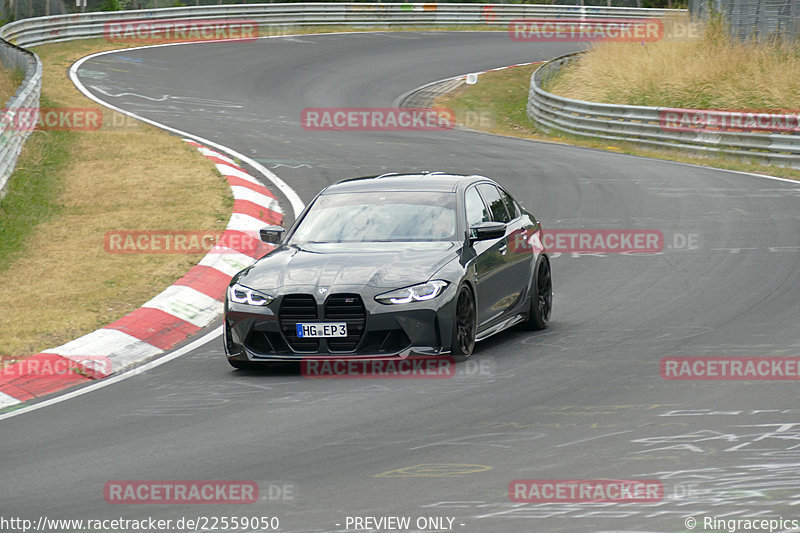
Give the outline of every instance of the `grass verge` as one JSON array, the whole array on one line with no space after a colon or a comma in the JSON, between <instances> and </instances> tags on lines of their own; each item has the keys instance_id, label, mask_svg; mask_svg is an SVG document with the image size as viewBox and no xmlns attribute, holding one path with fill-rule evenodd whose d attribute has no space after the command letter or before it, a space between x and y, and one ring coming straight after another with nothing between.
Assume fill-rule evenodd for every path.
<instances>
[{"instance_id":1,"label":"grass verge","mask_svg":"<svg viewBox=\"0 0 800 533\"><path fill-rule=\"evenodd\" d=\"M74 145L75 136L65 131L34 132L25 144L21 155L7 185L8 194L0 202L0 275L4 275L11 267L24 249L27 239L36 229L38 224L50 220L60 212L59 194L63 183L59 177L65 170ZM51 103L43 96L41 103L43 107L52 107Z\"/></svg>"},{"instance_id":2,"label":"grass verge","mask_svg":"<svg viewBox=\"0 0 800 533\"><path fill-rule=\"evenodd\" d=\"M531 74L539 65L530 65L481 74L476 85L465 85L454 91L436 99L435 105L450 108L455 112L457 122L471 128L491 133L580 146L642 156L726 169L770 175L800 180L800 170L764 165L758 163L719 155L700 157L678 150L644 148L634 143L603 141L568 135L546 135L538 131L532 121L527 117L526 108Z\"/></svg>"},{"instance_id":3,"label":"grass verge","mask_svg":"<svg viewBox=\"0 0 800 533\"><path fill-rule=\"evenodd\" d=\"M735 110L774 112L798 112L800 104L800 45L742 42L732 39L721 20L715 19L706 25L697 39L678 41L664 40L644 43L608 42L595 44L588 52L562 70L546 87L550 92L575 99L615 104L700 109Z\"/></svg>"},{"instance_id":4,"label":"grass verge","mask_svg":"<svg viewBox=\"0 0 800 533\"><path fill-rule=\"evenodd\" d=\"M175 281L200 259L201 255L134 255L106 253L103 238L108 230L224 230L233 204L227 184L211 163L177 137L99 107L78 92L66 75L70 64L88 54L111 47L100 39L40 46L35 49L44 63L42 106L60 108L94 108L103 114L103 127L95 131L35 131L23 149L6 198L0 202L0 317L0 356L9 361L56 346L107 324L130 312Z\"/></svg>"},{"instance_id":5,"label":"grass verge","mask_svg":"<svg viewBox=\"0 0 800 533\"><path fill-rule=\"evenodd\" d=\"M13 69L0 69L0 104L2 104L0 107L4 107L8 101L15 93L17 89L20 85L24 77L21 71Z\"/></svg>"}]
</instances>

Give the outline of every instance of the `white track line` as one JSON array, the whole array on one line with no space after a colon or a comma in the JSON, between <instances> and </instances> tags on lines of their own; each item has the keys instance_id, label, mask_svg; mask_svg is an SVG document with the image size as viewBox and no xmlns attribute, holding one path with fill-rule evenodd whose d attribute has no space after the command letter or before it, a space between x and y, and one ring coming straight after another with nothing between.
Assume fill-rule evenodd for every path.
<instances>
[{"instance_id":1,"label":"white track line","mask_svg":"<svg viewBox=\"0 0 800 533\"><path fill-rule=\"evenodd\" d=\"M168 354L121 374L100 380L82 388L59 396L0 415L0 421L33 411L80 396L88 393L117 383L161 365L179 357L213 340L222 334L222 325L193 342Z\"/></svg>"},{"instance_id":2,"label":"white track line","mask_svg":"<svg viewBox=\"0 0 800 533\"><path fill-rule=\"evenodd\" d=\"M296 218L304 208L304 204L297 193L286 183L274 173L253 159L230 148L199 136L165 125L120 108L102 100L90 92L78 78L77 71L84 62L93 58L112 53L125 52L145 48L155 48L190 43L174 43L169 44L105 51L89 55L78 60L70 67L69 74L71 80L84 96L108 108L130 117L193 140L201 144L212 147L246 163L267 178L289 201Z\"/></svg>"},{"instance_id":3,"label":"white track line","mask_svg":"<svg viewBox=\"0 0 800 533\"><path fill-rule=\"evenodd\" d=\"M89 55L78 60L70 67L69 76L71 80L83 95L101 105L125 115L216 149L244 162L260 173L276 187L289 201L295 218L303 211L304 204L297 193L286 183L274 173L253 159L230 148L199 136L165 125L122 109L100 99L90 92L78 78L77 71L84 62L92 58L108 54L146 48L154 48L196 43L172 43L166 44L105 51ZM222 335L222 327L218 327L200 338L183 347L129 371L97 382L75 391L60 395L47 400L0 415L0 421L43 408L79 396L124 380L173 360ZM0 396L0 408L5 404Z\"/></svg>"}]
</instances>

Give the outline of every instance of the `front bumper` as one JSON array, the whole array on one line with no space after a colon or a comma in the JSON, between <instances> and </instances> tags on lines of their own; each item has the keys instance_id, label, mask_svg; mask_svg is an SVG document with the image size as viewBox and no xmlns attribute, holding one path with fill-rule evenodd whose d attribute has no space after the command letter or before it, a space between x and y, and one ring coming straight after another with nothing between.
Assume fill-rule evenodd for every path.
<instances>
[{"instance_id":1,"label":"front bumper","mask_svg":"<svg viewBox=\"0 0 800 533\"><path fill-rule=\"evenodd\" d=\"M455 306L454 297L455 291L451 284L434 300L406 304L386 305L375 302L373 294L364 295L344 290L331 291L323 296L317 295L312 289L288 291L275 299L268 306L258 307L226 301L224 321L224 343L226 355L230 360L246 362L292 361L342 359L379 359L405 357L412 355L444 355L450 352L451 331ZM297 322L309 323L322 322L346 322L348 326L348 338L304 339L296 337Z\"/></svg>"}]
</instances>

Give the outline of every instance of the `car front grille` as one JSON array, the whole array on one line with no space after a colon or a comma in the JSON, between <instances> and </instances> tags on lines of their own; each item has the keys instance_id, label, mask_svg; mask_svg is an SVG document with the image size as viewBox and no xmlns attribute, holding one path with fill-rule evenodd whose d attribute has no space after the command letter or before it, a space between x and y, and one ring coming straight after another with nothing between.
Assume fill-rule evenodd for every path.
<instances>
[{"instance_id":1,"label":"car front grille","mask_svg":"<svg viewBox=\"0 0 800 533\"><path fill-rule=\"evenodd\" d=\"M318 315L318 307L313 295L307 294L290 294L283 297L279 310L279 325L290 347L297 352L306 352L313 353L319 351L320 339L314 338L309 339L297 337L296 324L299 322L312 322L317 321Z\"/></svg>"},{"instance_id":2,"label":"car front grille","mask_svg":"<svg viewBox=\"0 0 800 533\"><path fill-rule=\"evenodd\" d=\"M356 294L333 294L328 297L323 307L322 316L312 294L290 294L283 297L279 310L279 320L280 328L289 346L296 352L314 353L321 351L342 352L351 352L357 349L364 333L366 322L366 311L362 298ZM323 322L343 322L347 324L348 337L319 339L315 338L309 339L297 337L296 326L298 322Z\"/></svg>"},{"instance_id":3,"label":"car front grille","mask_svg":"<svg viewBox=\"0 0 800 533\"><path fill-rule=\"evenodd\" d=\"M327 343L329 350L334 351L350 352L356 349L363 335L366 322L366 311L361 297L356 294L334 294L329 297L325 304L325 320L332 322L346 322L348 337L334 338L328 338Z\"/></svg>"}]
</instances>

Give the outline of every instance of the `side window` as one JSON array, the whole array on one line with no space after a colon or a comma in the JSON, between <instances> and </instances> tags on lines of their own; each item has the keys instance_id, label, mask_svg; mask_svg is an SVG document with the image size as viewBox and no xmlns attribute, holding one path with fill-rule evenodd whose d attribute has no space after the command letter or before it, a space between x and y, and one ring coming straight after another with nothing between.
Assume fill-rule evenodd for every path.
<instances>
[{"instance_id":1,"label":"side window","mask_svg":"<svg viewBox=\"0 0 800 533\"><path fill-rule=\"evenodd\" d=\"M484 183L477 186L481 195L489 206L492 215L492 219L497 222L502 222L506 223L510 222L510 218L497 187L491 184Z\"/></svg>"},{"instance_id":2,"label":"side window","mask_svg":"<svg viewBox=\"0 0 800 533\"><path fill-rule=\"evenodd\" d=\"M512 198L506 191L501 188L499 188L504 203L512 220L520 216L520 211L519 211L515 202Z\"/></svg>"},{"instance_id":3,"label":"side window","mask_svg":"<svg viewBox=\"0 0 800 533\"><path fill-rule=\"evenodd\" d=\"M476 188L471 186L466 192L465 197L465 204L468 228L478 223L492 220Z\"/></svg>"}]
</instances>

